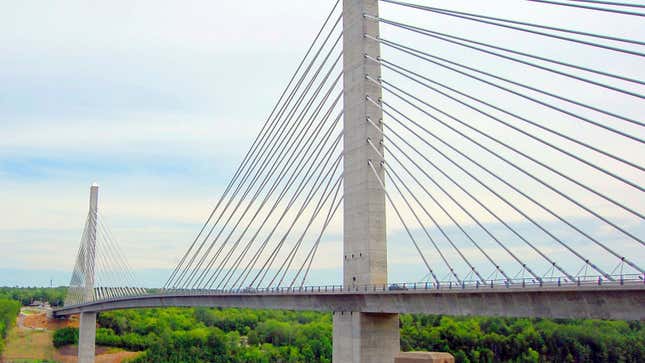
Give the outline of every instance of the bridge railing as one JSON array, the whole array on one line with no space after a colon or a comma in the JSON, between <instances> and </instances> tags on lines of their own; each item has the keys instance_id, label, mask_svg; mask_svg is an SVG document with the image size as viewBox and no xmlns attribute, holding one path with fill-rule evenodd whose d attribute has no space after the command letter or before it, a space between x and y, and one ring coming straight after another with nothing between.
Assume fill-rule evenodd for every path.
<instances>
[{"instance_id":1,"label":"bridge railing","mask_svg":"<svg viewBox=\"0 0 645 363\"><path fill-rule=\"evenodd\" d=\"M351 286L335 285L319 285L296 287L274 287L258 288L252 287L228 289L169 289L163 290L163 294L177 295L232 294L283 294L306 293L354 293L359 292L364 293L389 291L394 292L416 290L440 290L440 291L457 289L466 290L487 289L534 288L579 287L604 286L617 286L641 284L645 284L645 276L637 274L611 276L611 280L605 277L596 275L580 276L574 281L563 277L550 277L539 280L533 279L515 279L511 281L503 279L494 279L483 282L478 280L433 282L428 281L416 282L398 282L383 284L355 285Z\"/></svg>"},{"instance_id":2,"label":"bridge railing","mask_svg":"<svg viewBox=\"0 0 645 363\"><path fill-rule=\"evenodd\" d=\"M622 275L611 275L611 279L596 275L580 276L573 280L562 277L546 277L539 280L527 278L519 278L512 281L501 279L492 279L485 282L477 280L448 281L438 282L427 281L415 282L395 282L384 284L356 285L352 286L332 285L319 285L296 287L270 287L258 288L252 287L228 289L136 289L128 289L137 293L126 294L116 297L97 294L93 301L88 301L84 304L89 303L125 299L143 296L162 296L166 295L179 296L234 295L250 295L254 294L277 295L310 294L342 294L399 293L407 293L435 291L439 292L460 291L526 289L591 288L604 288L626 286L645 285L645 275L635 274L626 274Z\"/></svg>"}]
</instances>

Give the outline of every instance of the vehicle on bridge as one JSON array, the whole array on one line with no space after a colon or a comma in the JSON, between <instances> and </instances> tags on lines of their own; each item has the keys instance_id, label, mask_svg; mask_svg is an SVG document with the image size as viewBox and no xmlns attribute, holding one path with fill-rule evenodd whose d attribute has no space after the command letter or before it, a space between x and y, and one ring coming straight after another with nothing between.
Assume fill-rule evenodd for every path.
<instances>
[{"instance_id":1,"label":"vehicle on bridge","mask_svg":"<svg viewBox=\"0 0 645 363\"><path fill-rule=\"evenodd\" d=\"M400 285L396 283L392 283L388 288L388 290L393 291L401 290L404 291L409 289L404 285Z\"/></svg>"}]
</instances>

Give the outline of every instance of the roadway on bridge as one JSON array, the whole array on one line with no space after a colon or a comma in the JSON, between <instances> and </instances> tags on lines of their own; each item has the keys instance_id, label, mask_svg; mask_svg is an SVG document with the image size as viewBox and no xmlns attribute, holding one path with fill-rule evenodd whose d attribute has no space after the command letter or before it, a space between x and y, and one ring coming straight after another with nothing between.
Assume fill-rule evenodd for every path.
<instances>
[{"instance_id":1,"label":"roadway on bridge","mask_svg":"<svg viewBox=\"0 0 645 363\"><path fill-rule=\"evenodd\" d=\"M348 291L329 290L311 288L300 291L226 292L190 291L108 299L65 307L54 312L58 317L85 312L99 312L122 309L168 307L235 307L242 308L384 313L411 313L521 317L566 318L588 318L638 320L645 320L645 285L640 283L622 285L588 286L485 287L466 289L427 289L423 288L399 290L356 289Z\"/></svg>"}]
</instances>

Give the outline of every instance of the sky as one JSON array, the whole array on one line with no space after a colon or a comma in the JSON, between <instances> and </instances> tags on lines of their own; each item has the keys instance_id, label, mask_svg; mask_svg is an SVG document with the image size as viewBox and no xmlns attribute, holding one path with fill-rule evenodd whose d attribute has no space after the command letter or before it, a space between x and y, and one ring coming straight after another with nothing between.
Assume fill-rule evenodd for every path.
<instances>
[{"instance_id":1,"label":"sky","mask_svg":"<svg viewBox=\"0 0 645 363\"><path fill-rule=\"evenodd\" d=\"M119 1L100 4L73 0L54 3L0 1L0 65L0 128L2 132L0 143L0 221L1 267L19 269L55 269L70 272L85 218L90 183L97 182L101 187L101 207L124 242L137 245L127 248L133 264L140 268L166 268L172 264L205 216L249 144L328 9L330 4L292 1L277 7L258 0L251 6L235 2L139 2ZM156 251L153 258L148 254L151 248ZM301 31L295 32L286 23Z\"/></svg>"},{"instance_id":2,"label":"sky","mask_svg":"<svg viewBox=\"0 0 645 363\"><path fill-rule=\"evenodd\" d=\"M138 1L89 2L69 0L52 2L0 0L0 251L0 285L36 285L67 285L85 220L90 185L95 182L101 185L100 208L133 268L151 285L159 284L191 242L249 146L332 5L331 1ZM553 55L563 55L591 66L614 69L643 80L643 62L634 57L595 57L584 49L568 48L563 52L551 42L525 43L496 30L481 32L450 20L384 5L381 15L423 26L432 25L456 34L478 34L484 39ZM609 21L594 15L571 18L570 12L528 5L512 7L506 1L473 2L457 1L453 8L494 15L554 23L566 21L569 28L594 29L602 19L605 30L617 36L644 38L637 22L614 17ZM579 95L589 102L601 101L633 118L641 117L644 104L600 91L590 91ZM421 272L406 269L410 262L419 260L408 242L404 248L393 247L392 263L400 265L396 278ZM321 280L338 278L342 261L338 243L318 267ZM622 186L605 185L591 174L586 175L641 211L645 196ZM623 155L642 155L643 146L609 137L604 146ZM479 66L513 76L522 76L521 69L478 56ZM419 38L383 26L382 35L405 42L422 42ZM567 214L592 230L603 228L584 215L563 207ZM590 140L598 140L598 134L568 124L561 127ZM389 229L393 241L403 241L407 236L393 217ZM625 217L595 199L586 200L623 222ZM531 113L531 108L519 100L498 98L500 102ZM467 52L438 47L433 49L463 59L472 59ZM487 89L458 80L454 81L476 94L485 94ZM537 75L529 81L551 88L555 80ZM627 221L642 238L645 234L642 219ZM644 173L618 168L629 177L641 183ZM642 248L624 247L639 259L645 258ZM567 80L557 83L557 90L576 90ZM545 154L546 160L568 168L556 155ZM644 136L642 129L627 126L627 131ZM384 56L399 60L392 50L383 50ZM339 225L329 243L339 242ZM546 117L560 117L549 111L542 111ZM437 80L449 76L439 72ZM475 124L481 116L471 116Z\"/></svg>"}]
</instances>

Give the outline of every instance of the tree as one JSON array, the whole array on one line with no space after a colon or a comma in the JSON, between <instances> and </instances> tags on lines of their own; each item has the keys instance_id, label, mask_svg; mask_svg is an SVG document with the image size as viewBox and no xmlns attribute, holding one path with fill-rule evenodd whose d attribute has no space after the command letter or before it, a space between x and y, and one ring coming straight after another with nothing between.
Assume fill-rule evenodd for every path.
<instances>
[{"instance_id":1,"label":"tree","mask_svg":"<svg viewBox=\"0 0 645 363\"><path fill-rule=\"evenodd\" d=\"M53 339L53 345L57 348L68 345L78 344L79 334L78 328L67 327L65 328L59 329L54 332Z\"/></svg>"}]
</instances>

